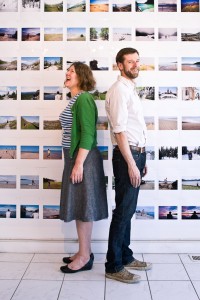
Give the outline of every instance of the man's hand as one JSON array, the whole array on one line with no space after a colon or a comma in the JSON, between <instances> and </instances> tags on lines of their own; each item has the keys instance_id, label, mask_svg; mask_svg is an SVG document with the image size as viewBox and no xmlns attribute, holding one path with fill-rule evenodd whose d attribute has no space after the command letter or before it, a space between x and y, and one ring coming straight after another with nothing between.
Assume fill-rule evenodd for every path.
<instances>
[{"instance_id":1,"label":"man's hand","mask_svg":"<svg viewBox=\"0 0 200 300\"><path fill-rule=\"evenodd\" d=\"M130 165L128 165L128 172L131 184L136 188L140 186L141 181L141 177L140 172L137 166L132 164Z\"/></svg>"},{"instance_id":2,"label":"man's hand","mask_svg":"<svg viewBox=\"0 0 200 300\"><path fill-rule=\"evenodd\" d=\"M147 165L145 165L145 168L144 166L142 177L146 176L147 172L148 172Z\"/></svg>"}]
</instances>

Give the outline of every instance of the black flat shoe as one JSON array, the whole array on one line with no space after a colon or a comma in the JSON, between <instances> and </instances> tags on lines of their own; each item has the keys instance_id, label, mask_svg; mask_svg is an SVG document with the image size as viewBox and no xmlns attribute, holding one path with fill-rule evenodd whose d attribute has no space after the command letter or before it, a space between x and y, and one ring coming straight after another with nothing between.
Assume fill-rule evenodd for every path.
<instances>
[{"instance_id":1,"label":"black flat shoe","mask_svg":"<svg viewBox=\"0 0 200 300\"><path fill-rule=\"evenodd\" d=\"M90 259L82 268L75 270L70 269L68 266L69 265L63 266L61 266L60 269L63 273L78 273L76 272L91 270L93 265L93 261L90 257Z\"/></svg>"},{"instance_id":2,"label":"black flat shoe","mask_svg":"<svg viewBox=\"0 0 200 300\"><path fill-rule=\"evenodd\" d=\"M64 257L63 260L64 263L68 264L72 262L71 257ZM92 252L90 255L90 260L91 258L93 262L94 260L94 255Z\"/></svg>"}]
</instances>

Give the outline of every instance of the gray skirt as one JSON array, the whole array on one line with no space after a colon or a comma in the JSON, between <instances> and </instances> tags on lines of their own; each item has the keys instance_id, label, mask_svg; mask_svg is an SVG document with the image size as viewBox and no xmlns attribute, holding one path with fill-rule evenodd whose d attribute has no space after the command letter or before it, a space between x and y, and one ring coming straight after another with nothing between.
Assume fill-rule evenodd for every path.
<instances>
[{"instance_id":1,"label":"gray skirt","mask_svg":"<svg viewBox=\"0 0 200 300\"><path fill-rule=\"evenodd\" d=\"M108 211L107 202L106 187L103 166L103 162L102 157L97 147L96 147L89 151L89 152L84 163L83 170L83 181L80 183L72 184L70 177L72 170L74 166L77 154L72 158L70 158L69 153L69 149L63 148L64 154L64 168L63 172L61 192L60 207L60 219L66 222L69 222L73 220L79 220L85 222L93 221L97 221L108 217Z\"/></svg>"}]
</instances>

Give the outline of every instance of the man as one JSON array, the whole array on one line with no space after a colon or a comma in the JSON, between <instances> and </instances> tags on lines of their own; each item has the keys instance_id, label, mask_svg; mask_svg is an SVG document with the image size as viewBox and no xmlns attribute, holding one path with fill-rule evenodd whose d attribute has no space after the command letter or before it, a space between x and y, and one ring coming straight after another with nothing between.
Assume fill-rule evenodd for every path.
<instances>
[{"instance_id":1,"label":"man","mask_svg":"<svg viewBox=\"0 0 200 300\"><path fill-rule=\"evenodd\" d=\"M129 247L130 243L131 219L134 214L136 209L139 190L141 182L141 177L147 174L145 145L146 141L146 126L142 112L142 108L135 86L134 79L138 77L139 71L139 54L137 50L132 48L123 48L117 53L116 62L121 74L116 82L110 88L106 96L106 110L110 126L111 138L114 147L113 154L113 170L115 178L115 198L116 206L114 210L110 227L106 267L106 277L128 283L139 282L140 276L129 272L126 268L130 268L138 270L147 270L151 268L151 264L134 259L132 250Z\"/></svg>"}]
</instances>

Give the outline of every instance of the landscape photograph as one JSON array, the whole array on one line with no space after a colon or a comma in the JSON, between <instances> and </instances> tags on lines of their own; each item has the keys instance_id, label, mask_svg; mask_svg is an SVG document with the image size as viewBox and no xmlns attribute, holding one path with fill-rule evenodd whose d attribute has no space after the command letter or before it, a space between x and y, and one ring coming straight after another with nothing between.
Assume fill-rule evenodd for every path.
<instances>
[{"instance_id":1,"label":"landscape photograph","mask_svg":"<svg viewBox=\"0 0 200 300\"><path fill-rule=\"evenodd\" d=\"M178 98L178 89L177 87L173 87L169 86L171 87L167 86L169 87L159 87L158 90L158 94L159 100L177 100Z\"/></svg>"},{"instance_id":2,"label":"landscape photograph","mask_svg":"<svg viewBox=\"0 0 200 300\"><path fill-rule=\"evenodd\" d=\"M200 160L200 146L182 146L182 159L185 160Z\"/></svg>"},{"instance_id":3,"label":"landscape photograph","mask_svg":"<svg viewBox=\"0 0 200 300\"><path fill-rule=\"evenodd\" d=\"M91 70L98 71L96 70L103 71L107 71L109 69L108 64L108 58L101 58L95 59L97 58L93 58L89 61L89 65L91 69Z\"/></svg>"},{"instance_id":4,"label":"landscape photograph","mask_svg":"<svg viewBox=\"0 0 200 300\"><path fill-rule=\"evenodd\" d=\"M182 100L187 101L189 101L200 100L200 87L182 87Z\"/></svg>"},{"instance_id":5,"label":"landscape photograph","mask_svg":"<svg viewBox=\"0 0 200 300\"><path fill-rule=\"evenodd\" d=\"M38 57L21 57L21 70L24 71L36 71L40 70L40 58Z\"/></svg>"},{"instance_id":6,"label":"landscape photograph","mask_svg":"<svg viewBox=\"0 0 200 300\"><path fill-rule=\"evenodd\" d=\"M21 148L21 159L39 159L39 146L33 145L34 146L30 145L22 145Z\"/></svg>"},{"instance_id":7,"label":"landscape photograph","mask_svg":"<svg viewBox=\"0 0 200 300\"><path fill-rule=\"evenodd\" d=\"M18 10L18 0L0 0L0 12L17 12Z\"/></svg>"},{"instance_id":8,"label":"landscape photograph","mask_svg":"<svg viewBox=\"0 0 200 300\"><path fill-rule=\"evenodd\" d=\"M161 41L177 41L177 28L158 28L158 40Z\"/></svg>"},{"instance_id":9,"label":"landscape photograph","mask_svg":"<svg viewBox=\"0 0 200 300\"><path fill-rule=\"evenodd\" d=\"M109 0L90 0L90 12L108 12L109 10Z\"/></svg>"},{"instance_id":10,"label":"landscape photograph","mask_svg":"<svg viewBox=\"0 0 200 300\"><path fill-rule=\"evenodd\" d=\"M187 116L183 117L182 118L182 130L200 130L200 117L194 116L189 117L191 116L185 117Z\"/></svg>"},{"instance_id":11,"label":"landscape photograph","mask_svg":"<svg viewBox=\"0 0 200 300\"><path fill-rule=\"evenodd\" d=\"M108 160L108 146L97 146L102 156L103 160Z\"/></svg>"},{"instance_id":12,"label":"landscape photograph","mask_svg":"<svg viewBox=\"0 0 200 300\"><path fill-rule=\"evenodd\" d=\"M182 206L182 219L200 219L200 206Z\"/></svg>"},{"instance_id":13,"label":"landscape photograph","mask_svg":"<svg viewBox=\"0 0 200 300\"><path fill-rule=\"evenodd\" d=\"M0 130L8 130L17 129L17 118L14 116L0 116Z\"/></svg>"},{"instance_id":14,"label":"landscape photograph","mask_svg":"<svg viewBox=\"0 0 200 300\"><path fill-rule=\"evenodd\" d=\"M44 12L63 12L63 1L59 0L44 0Z\"/></svg>"},{"instance_id":15,"label":"landscape photograph","mask_svg":"<svg viewBox=\"0 0 200 300\"><path fill-rule=\"evenodd\" d=\"M0 175L0 189L16 189L16 175Z\"/></svg>"},{"instance_id":16,"label":"landscape photograph","mask_svg":"<svg viewBox=\"0 0 200 300\"><path fill-rule=\"evenodd\" d=\"M165 177L167 178L161 179L159 181L159 190L177 190L178 188L178 180L176 180L171 178Z\"/></svg>"},{"instance_id":17,"label":"landscape photograph","mask_svg":"<svg viewBox=\"0 0 200 300\"><path fill-rule=\"evenodd\" d=\"M177 220L178 218L178 207L176 206L160 206L158 207L159 211L159 218L160 220L169 219Z\"/></svg>"},{"instance_id":18,"label":"landscape photograph","mask_svg":"<svg viewBox=\"0 0 200 300\"><path fill-rule=\"evenodd\" d=\"M199 0L181 0L181 12L199 12Z\"/></svg>"},{"instance_id":19,"label":"landscape photograph","mask_svg":"<svg viewBox=\"0 0 200 300\"><path fill-rule=\"evenodd\" d=\"M56 177L54 174L53 176L43 177L43 189L61 189L61 186L62 182L61 177L57 178Z\"/></svg>"},{"instance_id":20,"label":"landscape photograph","mask_svg":"<svg viewBox=\"0 0 200 300\"><path fill-rule=\"evenodd\" d=\"M44 57L44 70L47 71L51 71L62 70L63 66L63 58L61 57Z\"/></svg>"},{"instance_id":21,"label":"landscape photograph","mask_svg":"<svg viewBox=\"0 0 200 300\"><path fill-rule=\"evenodd\" d=\"M135 3L135 8L136 12L154 12L154 0L136 0Z\"/></svg>"},{"instance_id":22,"label":"landscape photograph","mask_svg":"<svg viewBox=\"0 0 200 300\"><path fill-rule=\"evenodd\" d=\"M67 12L85 12L86 10L86 0L71 0L67 1Z\"/></svg>"},{"instance_id":23,"label":"landscape photograph","mask_svg":"<svg viewBox=\"0 0 200 300\"><path fill-rule=\"evenodd\" d=\"M39 189L39 176L33 175L21 175L20 178L20 188L23 189Z\"/></svg>"},{"instance_id":24,"label":"landscape photograph","mask_svg":"<svg viewBox=\"0 0 200 300\"><path fill-rule=\"evenodd\" d=\"M113 41L131 41L132 39L132 32L131 28L113 28Z\"/></svg>"},{"instance_id":25,"label":"landscape photograph","mask_svg":"<svg viewBox=\"0 0 200 300\"><path fill-rule=\"evenodd\" d=\"M0 218L16 218L16 205L2 204L0 204Z\"/></svg>"},{"instance_id":26,"label":"landscape photograph","mask_svg":"<svg viewBox=\"0 0 200 300\"><path fill-rule=\"evenodd\" d=\"M154 148L156 147L152 146L148 146L148 145L144 148L146 148L146 159L149 160L154 160L155 158L155 149Z\"/></svg>"},{"instance_id":27,"label":"landscape photograph","mask_svg":"<svg viewBox=\"0 0 200 300\"><path fill-rule=\"evenodd\" d=\"M182 57L182 63L181 61L182 71L200 71L200 57Z\"/></svg>"},{"instance_id":28,"label":"landscape photograph","mask_svg":"<svg viewBox=\"0 0 200 300\"><path fill-rule=\"evenodd\" d=\"M43 219L60 219L59 216L60 210L60 206L54 205L44 205L43 208Z\"/></svg>"},{"instance_id":29,"label":"landscape photograph","mask_svg":"<svg viewBox=\"0 0 200 300\"><path fill-rule=\"evenodd\" d=\"M59 86L44 86L44 95L43 99L46 100L62 100L62 92L63 92L61 87Z\"/></svg>"},{"instance_id":30,"label":"landscape photograph","mask_svg":"<svg viewBox=\"0 0 200 300\"><path fill-rule=\"evenodd\" d=\"M154 190L155 188L155 181L153 180L148 180L144 178L145 179L142 179L140 186L140 190Z\"/></svg>"},{"instance_id":31,"label":"landscape photograph","mask_svg":"<svg viewBox=\"0 0 200 300\"><path fill-rule=\"evenodd\" d=\"M177 121L177 117L171 117L163 116L158 118L158 124L159 130L175 130L179 129L177 128L178 124Z\"/></svg>"},{"instance_id":32,"label":"landscape photograph","mask_svg":"<svg viewBox=\"0 0 200 300\"><path fill-rule=\"evenodd\" d=\"M40 41L40 28L22 28L22 41Z\"/></svg>"},{"instance_id":33,"label":"landscape photograph","mask_svg":"<svg viewBox=\"0 0 200 300\"><path fill-rule=\"evenodd\" d=\"M83 58L82 60L81 57L77 60L78 59L74 60L76 59L70 59L68 58L66 62L66 69L68 69L73 63L78 61L83 63L87 63L86 62Z\"/></svg>"},{"instance_id":34,"label":"landscape photograph","mask_svg":"<svg viewBox=\"0 0 200 300\"><path fill-rule=\"evenodd\" d=\"M104 28L97 28L92 27L91 29L90 27L90 41L108 41L109 39L109 29L108 27Z\"/></svg>"},{"instance_id":35,"label":"landscape photograph","mask_svg":"<svg viewBox=\"0 0 200 300\"><path fill-rule=\"evenodd\" d=\"M136 41L154 41L155 39L155 37L154 28L136 28L135 31L135 35Z\"/></svg>"},{"instance_id":36,"label":"landscape photograph","mask_svg":"<svg viewBox=\"0 0 200 300\"><path fill-rule=\"evenodd\" d=\"M154 116L146 116L144 117L147 129L148 130L154 130L155 128L155 123Z\"/></svg>"},{"instance_id":37,"label":"landscape photograph","mask_svg":"<svg viewBox=\"0 0 200 300\"><path fill-rule=\"evenodd\" d=\"M39 100L40 98L40 87L23 87L22 85L21 90L21 100Z\"/></svg>"},{"instance_id":38,"label":"landscape photograph","mask_svg":"<svg viewBox=\"0 0 200 300\"><path fill-rule=\"evenodd\" d=\"M153 57L141 57L140 60L140 71L153 71L155 70L154 59Z\"/></svg>"},{"instance_id":39,"label":"landscape photograph","mask_svg":"<svg viewBox=\"0 0 200 300\"><path fill-rule=\"evenodd\" d=\"M182 178L182 190L200 190L200 177L196 176L197 177L193 176L189 176Z\"/></svg>"},{"instance_id":40,"label":"landscape photograph","mask_svg":"<svg viewBox=\"0 0 200 300\"><path fill-rule=\"evenodd\" d=\"M43 124L43 129L46 130L60 130L62 129L61 124L58 118L59 117L44 117Z\"/></svg>"},{"instance_id":41,"label":"landscape photograph","mask_svg":"<svg viewBox=\"0 0 200 300\"><path fill-rule=\"evenodd\" d=\"M192 42L190 41L199 42L200 40L200 28L188 28L186 29L182 29L181 32L181 41Z\"/></svg>"},{"instance_id":42,"label":"landscape photograph","mask_svg":"<svg viewBox=\"0 0 200 300\"><path fill-rule=\"evenodd\" d=\"M177 57L160 57L159 59L159 63L158 67L159 71L177 71Z\"/></svg>"},{"instance_id":43,"label":"landscape photograph","mask_svg":"<svg viewBox=\"0 0 200 300\"><path fill-rule=\"evenodd\" d=\"M22 12L39 12L40 10L41 4L41 0L22 0Z\"/></svg>"},{"instance_id":44,"label":"landscape photograph","mask_svg":"<svg viewBox=\"0 0 200 300\"><path fill-rule=\"evenodd\" d=\"M98 86L97 87L94 91L91 92L92 96L93 94L94 100L101 100L99 101L105 100L106 95L107 91L108 90L104 87Z\"/></svg>"},{"instance_id":45,"label":"landscape photograph","mask_svg":"<svg viewBox=\"0 0 200 300\"><path fill-rule=\"evenodd\" d=\"M177 0L158 0L158 12L177 12Z\"/></svg>"},{"instance_id":46,"label":"landscape photograph","mask_svg":"<svg viewBox=\"0 0 200 300\"><path fill-rule=\"evenodd\" d=\"M154 218L154 207L152 206L137 206L135 214L137 220L153 220Z\"/></svg>"},{"instance_id":47,"label":"landscape photograph","mask_svg":"<svg viewBox=\"0 0 200 300\"><path fill-rule=\"evenodd\" d=\"M21 116L21 129L24 130L39 130L39 116Z\"/></svg>"},{"instance_id":48,"label":"landscape photograph","mask_svg":"<svg viewBox=\"0 0 200 300\"><path fill-rule=\"evenodd\" d=\"M20 205L20 218L35 219L39 219L39 205Z\"/></svg>"},{"instance_id":49,"label":"landscape photograph","mask_svg":"<svg viewBox=\"0 0 200 300\"><path fill-rule=\"evenodd\" d=\"M0 145L0 159L16 159L16 151L17 147L13 145Z\"/></svg>"},{"instance_id":50,"label":"landscape photograph","mask_svg":"<svg viewBox=\"0 0 200 300\"><path fill-rule=\"evenodd\" d=\"M63 41L63 28L44 28L44 41Z\"/></svg>"},{"instance_id":51,"label":"landscape photograph","mask_svg":"<svg viewBox=\"0 0 200 300\"><path fill-rule=\"evenodd\" d=\"M141 86L143 87L136 87L137 92L140 99L141 100L155 100L155 87L145 87Z\"/></svg>"},{"instance_id":52,"label":"landscape photograph","mask_svg":"<svg viewBox=\"0 0 200 300\"><path fill-rule=\"evenodd\" d=\"M0 57L0 71L16 71L17 69L17 57Z\"/></svg>"},{"instance_id":53,"label":"landscape photograph","mask_svg":"<svg viewBox=\"0 0 200 300\"><path fill-rule=\"evenodd\" d=\"M168 146L169 147L161 146L159 149L159 160L177 160L178 158L178 147Z\"/></svg>"},{"instance_id":54,"label":"landscape photograph","mask_svg":"<svg viewBox=\"0 0 200 300\"><path fill-rule=\"evenodd\" d=\"M17 86L0 86L0 101L3 100L17 100Z\"/></svg>"},{"instance_id":55,"label":"landscape photograph","mask_svg":"<svg viewBox=\"0 0 200 300\"><path fill-rule=\"evenodd\" d=\"M96 127L97 130L108 130L108 120L107 116L98 116Z\"/></svg>"},{"instance_id":56,"label":"landscape photograph","mask_svg":"<svg viewBox=\"0 0 200 300\"><path fill-rule=\"evenodd\" d=\"M48 160L61 160L62 158L62 146L43 146L43 159Z\"/></svg>"},{"instance_id":57,"label":"landscape photograph","mask_svg":"<svg viewBox=\"0 0 200 300\"><path fill-rule=\"evenodd\" d=\"M0 28L0 42L3 41L17 41L18 31L17 33L17 28Z\"/></svg>"},{"instance_id":58,"label":"landscape photograph","mask_svg":"<svg viewBox=\"0 0 200 300\"><path fill-rule=\"evenodd\" d=\"M72 28L67 28L67 41L86 41L86 29L85 27L81 28L83 27L70 27Z\"/></svg>"},{"instance_id":59,"label":"landscape photograph","mask_svg":"<svg viewBox=\"0 0 200 300\"><path fill-rule=\"evenodd\" d=\"M131 12L131 7L132 9L130 2L122 0L122 1L117 0L119 1L112 4L112 11L115 12Z\"/></svg>"}]
</instances>

